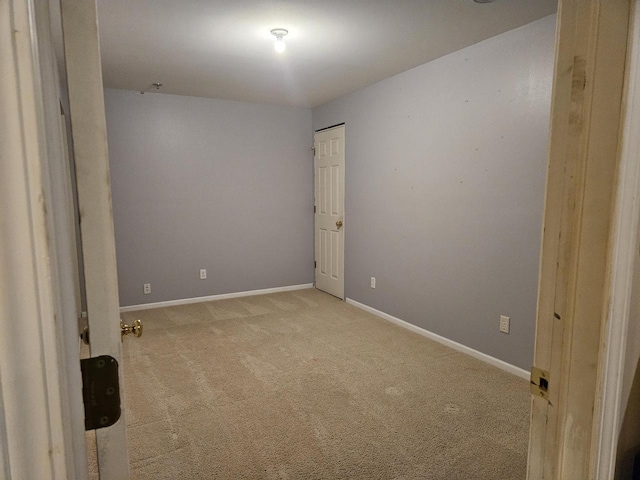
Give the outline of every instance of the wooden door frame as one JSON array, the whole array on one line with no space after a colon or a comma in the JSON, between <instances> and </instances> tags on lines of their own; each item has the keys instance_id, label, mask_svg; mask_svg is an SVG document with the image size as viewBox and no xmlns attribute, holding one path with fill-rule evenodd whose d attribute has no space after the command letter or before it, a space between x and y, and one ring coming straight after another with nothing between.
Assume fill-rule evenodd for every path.
<instances>
[{"instance_id":1,"label":"wooden door frame","mask_svg":"<svg viewBox=\"0 0 640 480\"><path fill-rule=\"evenodd\" d=\"M540 273L534 366L547 372L549 376L548 399L533 396L528 468L528 480L580 480L610 477L597 477L598 460L603 454L602 403L611 371L606 369L606 344L610 327L621 319L610 317L611 279L616 266L612 261L618 192L619 142L624 112L623 101L629 18L631 0L559 0L556 59L552 100L550 145Z\"/></svg>"},{"instance_id":2,"label":"wooden door frame","mask_svg":"<svg viewBox=\"0 0 640 480\"><path fill-rule=\"evenodd\" d=\"M49 2L32 0L7 0L0 3L0 124L0 203L2 210L0 217L0 346L0 477L9 479L40 478L59 480L87 478L87 471L77 325L77 312L73 287L72 222L68 207L69 198L60 111L59 82L51 38Z\"/></svg>"},{"instance_id":3,"label":"wooden door frame","mask_svg":"<svg viewBox=\"0 0 640 480\"><path fill-rule=\"evenodd\" d=\"M620 160L618 190L613 228L610 285L610 300L606 318L604 346L601 361L601 396L597 429L595 479L606 480L614 477L616 467L618 439L621 430L622 416L624 370L632 295L634 263L638 254L638 227L640 223L640 134L640 50L640 1L636 0L632 8L633 13L630 25L630 33L625 84L625 108L620 146Z\"/></svg>"}]
</instances>

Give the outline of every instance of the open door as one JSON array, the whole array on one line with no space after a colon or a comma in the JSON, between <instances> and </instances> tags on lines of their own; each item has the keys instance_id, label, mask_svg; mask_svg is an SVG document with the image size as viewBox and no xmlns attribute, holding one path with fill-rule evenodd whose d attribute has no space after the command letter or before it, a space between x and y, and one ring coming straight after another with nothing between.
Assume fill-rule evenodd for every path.
<instances>
[{"instance_id":1,"label":"open door","mask_svg":"<svg viewBox=\"0 0 640 480\"><path fill-rule=\"evenodd\" d=\"M110 179L107 145L107 138L96 6L95 0L60 0L61 12L73 154L75 168L85 288L91 358L105 358L106 364L119 367L117 371L119 389L109 389L120 393L120 416L114 415L110 419L108 414L98 420L108 426L95 429L95 437L99 478L103 480L120 480L128 478L129 471L125 431L123 378L122 373L121 333ZM104 363L99 363L101 369Z\"/></svg>"},{"instance_id":2,"label":"open door","mask_svg":"<svg viewBox=\"0 0 640 480\"><path fill-rule=\"evenodd\" d=\"M560 0L559 6L548 169L545 205L534 364L531 381L533 397L528 469L528 480L583 480L596 478L597 449L604 337L609 299L608 280L611 258L611 238L618 177L618 142L620 133L630 0Z\"/></svg>"}]
</instances>

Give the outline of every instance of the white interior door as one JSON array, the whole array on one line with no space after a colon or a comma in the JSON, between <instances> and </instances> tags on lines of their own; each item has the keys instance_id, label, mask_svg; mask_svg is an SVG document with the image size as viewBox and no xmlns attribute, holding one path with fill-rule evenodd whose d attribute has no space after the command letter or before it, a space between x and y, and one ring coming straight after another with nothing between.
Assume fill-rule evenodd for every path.
<instances>
[{"instance_id":1,"label":"white interior door","mask_svg":"<svg viewBox=\"0 0 640 480\"><path fill-rule=\"evenodd\" d=\"M103 89L95 0L60 0L61 7L64 47L69 100L69 116L71 125L82 242L82 250L91 353L92 357L107 355L118 361L121 404L121 414L119 420L113 425L95 430L99 479L104 480L120 480L128 478L128 463L125 428L120 322L115 248Z\"/></svg>"},{"instance_id":2,"label":"white interior door","mask_svg":"<svg viewBox=\"0 0 640 480\"><path fill-rule=\"evenodd\" d=\"M314 143L315 153L315 283L317 288L344 300L344 236L345 228L344 224L345 162L345 126L340 126L321 131L315 133Z\"/></svg>"}]
</instances>

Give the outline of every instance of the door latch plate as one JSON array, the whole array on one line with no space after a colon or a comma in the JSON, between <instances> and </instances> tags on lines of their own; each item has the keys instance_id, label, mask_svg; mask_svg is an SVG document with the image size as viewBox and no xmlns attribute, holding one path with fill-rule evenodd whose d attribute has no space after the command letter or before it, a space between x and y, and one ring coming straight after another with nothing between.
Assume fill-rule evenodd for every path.
<instances>
[{"instance_id":1,"label":"door latch plate","mask_svg":"<svg viewBox=\"0 0 640 480\"><path fill-rule=\"evenodd\" d=\"M83 386L83 398L85 413L85 431L107 427L116 423L121 415L121 404L118 373L118 363L113 357L106 355L81 360L81 367Z\"/></svg>"},{"instance_id":2,"label":"door latch plate","mask_svg":"<svg viewBox=\"0 0 640 480\"><path fill-rule=\"evenodd\" d=\"M549 401L549 390L550 376L549 372L548 372L536 367L532 367L531 372L530 388L532 394L542 398Z\"/></svg>"}]
</instances>

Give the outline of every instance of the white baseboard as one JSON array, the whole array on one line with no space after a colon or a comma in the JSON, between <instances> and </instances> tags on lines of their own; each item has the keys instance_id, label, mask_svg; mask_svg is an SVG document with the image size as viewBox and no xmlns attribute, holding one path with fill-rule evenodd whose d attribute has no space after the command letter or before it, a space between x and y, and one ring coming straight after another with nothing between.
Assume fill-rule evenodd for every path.
<instances>
[{"instance_id":1,"label":"white baseboard","mask_svg":"<svg viewBox=\"0 0 640 480\"><path fill-rule=\"evenodd\" d=\"M530 380L530 373L525 370L459 343L446 338L429 331L371 307L351 299L347 298L345 302L375 315L393 323L458 351L466 354L505 371L527 380Z\"/></svg>"},{"instance_id":2,"label":"white baseboard","mask_svg":"<svg viewBox=\"0 0 640 480\"><path fill-rule=\"evenodd\" d=\"M150 309L182 305L227 299L250 296L298 290L312 288L314 284L304 284L263 289L214 295L199 297L166 301L144 304L135 305L120 307L120 312L126 312Z\"/></svg>"}]
</instances>

